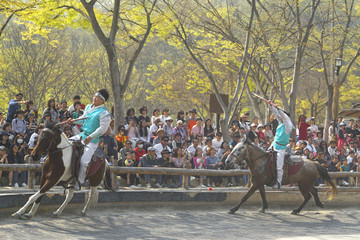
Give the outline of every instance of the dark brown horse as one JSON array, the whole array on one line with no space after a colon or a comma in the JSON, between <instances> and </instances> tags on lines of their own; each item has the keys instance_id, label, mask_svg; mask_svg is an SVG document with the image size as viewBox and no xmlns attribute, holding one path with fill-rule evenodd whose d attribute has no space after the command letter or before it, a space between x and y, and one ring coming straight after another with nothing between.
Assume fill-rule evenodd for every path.
<instances>
[{"instance_id":1,"label":"dark brown horse","mask_svg":"<svg viewBox=\"0 0 360 240\"><path fill-rule=\"evenodd\" d=\"M262 208L258 211L264 213L268 206L265 194L265 189L264 185L268 185L274 180L268 173L267 175L269 154L263 150L255 146L247 139L246 140L238 143L234 148L226 160L225 165L229 168L236 168L242 160L246 160L250 169L251 185L246 195L242 198L240 203L229 211L230 214L234 214L247 199L258 189L259 189L263 204ZM291 214L298 214L313 195L317 206L321 207L325 206L319 199L316 188L314 186L316 179L319 175L332 187L332 193L329 199L331 200L336 191L336 186L332 181L326 169L319 164L309 160L304 160L304 163L297 173L288 177L284 175L282 182L284 184L297 183L298 187L304 198L304 200L300 206L292 211ZM294 156L292 157L299 158Z\"/></svg>"},{"instance_id":2,"label":"dark brown horse","mask_svg":"<svg viewBox=\"0 0 360 240\"><path fill-rule=\"evenodd\" d=\"M40 182L40 190L31 196L25 205L11 216L23 219L28 219L34 216L39 206L42 196L50 189L58 183L65 183L69 182L69 187L66 191L66 197L64 203L52 214L55 216L59 216L72 198L74 193L74 189L73 187L74 183L71 168L72 144L63 133L59 130L58 125L50 122L47 122L40 136L37 144L32 153L35 158L38 158L42 153L47 152L48 154L42 169L42 174ZM82 212L84 216L96 191L97 187L104 178L104 184L107 189L111 189L111 179L108 162L105 159L105 164L102 165L95 174L88 178L90 185L90 194L88 199ZM27 209L32 203L33 205L30 211L26 214L24 214Z\"/></svg>"}]
</instances>

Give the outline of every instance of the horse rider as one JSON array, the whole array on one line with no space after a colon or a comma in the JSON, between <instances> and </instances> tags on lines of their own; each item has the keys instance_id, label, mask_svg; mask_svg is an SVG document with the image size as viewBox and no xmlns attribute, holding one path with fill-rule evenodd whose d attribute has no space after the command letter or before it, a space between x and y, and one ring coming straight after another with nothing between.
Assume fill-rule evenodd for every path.
<instances>
[{"instance_id":1,"label":"horse rider","mask_svg":"<svg viewBox=\"0 0 360 240\"><path fill-rule=\"evenodd\" d=\"M104 105L104 103L109 99L109 92L105 89L100 89L93 97L92 104L87 106L84 115L80 118L85 118L82 120L68 119L68 123L74 123L82 125L81 129L83 129L81 133L69 139L74 141L82 139L83 144L85 145L84 152L81 158L80 162L80 166L78 180L80 184L84 184L86 176L86 171L89 163L94 153L98 146L99 141L99 137L106 132L110 125L111 119L111 115ZM75 188L77 191L80 187L77 182Z\"/></svg>"},{"instance_id":2,"label":"horse rider","mask_svg":"<svg viewBox=\"0 0 360 240\"><path fill-rule=\"evenodd\" d=\"M277 182L271 187L274 189L280 189L281 184L283 175L283 171L284 159L286 153L286 149L289 142L290 135L294 127L292 123L290 118L290 114L278 108L278 106L270 101L271 100L266 100L267 103L271 105L271 110L279 123L277 127L275 136L272 145L277 154L276 168L277 170Z\"/></svg>"}]
</instances>

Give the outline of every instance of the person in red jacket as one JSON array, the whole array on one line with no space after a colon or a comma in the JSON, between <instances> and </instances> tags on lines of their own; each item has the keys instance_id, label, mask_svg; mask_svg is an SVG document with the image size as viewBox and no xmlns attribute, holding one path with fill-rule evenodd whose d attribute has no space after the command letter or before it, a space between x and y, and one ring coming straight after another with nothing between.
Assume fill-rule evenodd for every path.
<instances>
[{"instance_id":1,"label":"person in red jacket","mask_svg":"<svg viewBox=\"0 0 360 240\"><path fill-rule=\"evenodd\" d=\"M306 116L304 115L300 115L298 123L299 135L299 139L297 140L306 140L307 138L307 128L311 126L306 122Z\"/></svg>"},{"instance_id":2,"label":"person in red jacket","mask_svg":"<svg viewBox=\"0 0 360 240\"><path fill-rule=\"evenodd\" d=\"M144 148L144 142L142 140L138 140L136 143L136 148L132 150L135 152L135 158L136 162L135 165L137 166L139 163L142 156L146 154L146 150Z\"/></svg>"}]
</instances>

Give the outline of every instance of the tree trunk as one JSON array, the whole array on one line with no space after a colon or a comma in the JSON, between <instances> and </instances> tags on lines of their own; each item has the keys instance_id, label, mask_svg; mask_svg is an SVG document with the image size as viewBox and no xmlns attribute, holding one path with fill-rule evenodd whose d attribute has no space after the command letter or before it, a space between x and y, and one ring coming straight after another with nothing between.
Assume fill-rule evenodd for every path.
<instances>
[{"instance_id":1,"label":"tree trunk","mask_svg":"<svg viewBox=\"0 0 360 240\"><path fill-rule=\"evenodd\" d=\"M113 94L114 114L115 133L117 134L117 126L122 123L123 123L124 109L124 103L123 94L119 94L122 92L120 81L120 75L118 63L116 54L115 53L115 49L113 46L112 49L107 49L108 59L109 63L109 67L111 79L112 90Z\"/></svg>"},{"instance_id":2,"label":"tree trunk","mask_svg":"<svg viewBox=\"0 0 360 240\"><path fill-rule=\"evenodd\" d=\"M230 129L228 122L225 120L230 117L224 116L224 118L221 118L220 121L221 131L223 135L223 140L228 142L228 143L232 140L230 136L229 127Z\"/></svg>"}]
</instances>

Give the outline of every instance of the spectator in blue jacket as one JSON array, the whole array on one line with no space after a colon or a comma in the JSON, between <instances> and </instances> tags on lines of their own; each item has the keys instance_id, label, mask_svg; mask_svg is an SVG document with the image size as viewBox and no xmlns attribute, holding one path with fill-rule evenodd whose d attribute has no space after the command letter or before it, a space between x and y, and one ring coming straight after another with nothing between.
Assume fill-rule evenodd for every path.
<instances>
[{"instance_id":1,"label":"spectator in blue jacket","mask_svg":"<svg viewBox=\"0 0 360 240\"><path fill-rule=\"evenodd\" d=\"M11 123L14 118L15 113L17 110L21 110L21 104L25 104L28 102L26 101L21 101L23 97L23 94L21 93L17 93L15 99L12 99L9 103L6 120L6 122Z\"/></svg>"}]
</instances>

